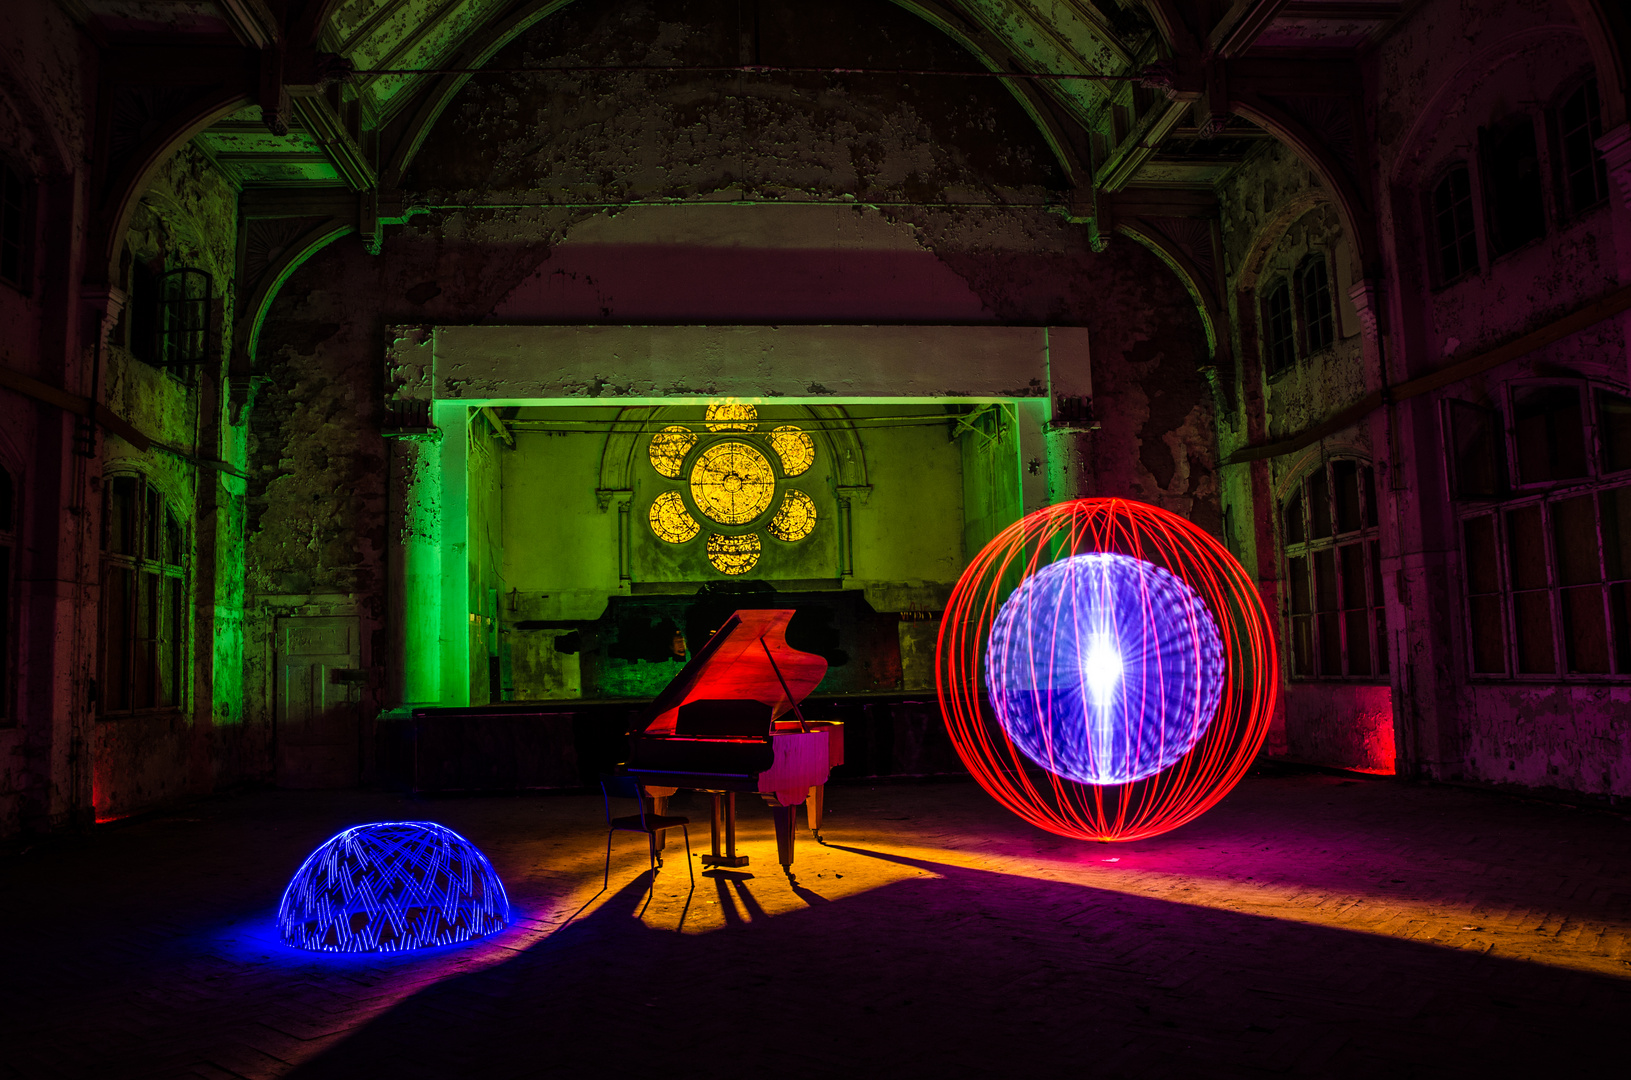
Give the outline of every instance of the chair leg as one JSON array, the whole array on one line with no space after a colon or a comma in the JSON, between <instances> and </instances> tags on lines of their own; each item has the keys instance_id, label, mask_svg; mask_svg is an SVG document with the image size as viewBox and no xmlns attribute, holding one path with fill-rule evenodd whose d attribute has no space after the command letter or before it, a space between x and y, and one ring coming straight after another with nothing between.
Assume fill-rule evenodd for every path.
<instances>
[{"instance_id":1,"label":"chair leg","mask_svg":"<svg viewBox=\"0 0 1631 1080\"><path fill-rule=\"evenodd\" d=\"M692 887L694 890L695 882L695 876L693 862L693 857L689 846L688 827L682 825L682 833L685 840L688 871L690 871L690 878Z\"/></svg>"},{"instance_id":2,"label":"chair leg","mask_svg":"<svg viewBox=\"0 0 1631 1080\"><path fill-rule=\"evenodd\" d=\"M609 887L609 864L612 842L614 831L609 829L608 833L605 871L603 877L603 891Z\"/></svg>"}]
</instances>

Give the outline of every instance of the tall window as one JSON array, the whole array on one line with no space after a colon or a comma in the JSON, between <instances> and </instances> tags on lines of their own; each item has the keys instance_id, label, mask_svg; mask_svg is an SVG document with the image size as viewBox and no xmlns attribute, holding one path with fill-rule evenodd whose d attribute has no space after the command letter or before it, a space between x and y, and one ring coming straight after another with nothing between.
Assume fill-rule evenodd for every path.
<instances>
[{"instance_id":1,"label":"tall window","mask_svg":"<svg viewBox=\"0 0 1631 1080\"><path fill-rule=\"evenodd\" d=\"M1525 114L1512 118L1498 127L1481 131L1483 166L1482 176L1484 199L1492 252L1496 255L1508 253L1545 234L1545 210L1540 163L1533 119Z\"/></svg>"},{"instance_id":2,"label":"tall window","mask_svg":"<svg viewBox=\"0 0 1631 1080\"><path fill-rule=\"evenodd\" d=\"M1264 353L1267 361L1268 373L1273 376L1289 369L1296 361L1295 336L1290 289L1285 279L1279 279L1272 284L1264 295L1263 312Z\"/></svg>"},{"instance_id":3,"label":"tall window","mask_svg":"<svg viewBox=\"0 0 1631 1080\"><path fill-rule=\"evenodd\" d=\"M1433 189L1432 212L1440 282L1446 284L1477 270L1478 258L1469 170L1463 163L1450 169Z\"/></svg>"},{"instance_id":4,"label":"tall window","mask_svg":"<svg viewBox=\"0 0 1631 1080\"><path fill-rule=\"evenodd\" d=\"M1323 253L1314 253L1307 257L1298 269L1297 276L1305 346L1305 352L1310 355L1330 346L1335 338L1334 317L1326 259Z\"/></svg>"},{"instance_id":5,"label":"tall window","mask_svg":"<svg viewBox=\"0 0 1631 1080\"><path fill-rule=\"evenodd\" d=\"M1456 495L1466 500L1460 518L1471 670L1477 675L1550 678L1631 676L1631 408L1631 397L1578 383L1513 387L1508 402L1511 418L1509 447L1496 447L1501 458L1510 453L1511 484L1489 492L1456 479ZM1456 453L1455 418L1452 414L1452 453ZM1471 469L1452 461L1452 474ZM1468 427L1478 414L1462 411Z\"/></svg>"},{"instance_id":6,"label":"tall window","mask_svg":"<svg viewBox=\"0 0 1631 1080\"><path fill-rule=\"evenodd\" d=\"M1291 674L1294 678L1374 680L1387 674L1386 628L1381 583L1377 501L1373 469L1353 459L1334 459L1323 464L1301 481L1282 507L1282 533L1286 557L1285 609L1289 625Z\"/></svg>"},{"instance_id":7,"label":"tall window","mask_svg":"<svg viewBox=\"0 0 1631 1080\"><path fill-rule=\"evenodd\" d=\"M23 175L7 163L0 161L0 280L21 290L27 287L30 217L28 210L28 191Z\"/></svg>"},{"instance_id":8,"label":"tall window","mask_svg":"<svg viewBox=\"0 0 1631 1080\"><path fill-rule=\"evenodd\" d=\"M111 476L106 483L102 587L101 714L110 715L182 705L185 637L185 547L183 526L161 495L140 476Z\"/></svg>"},{"instance_id":9,"label":"tall window","mask_svg":"<svg viewBox=\"0 0 1631 1080\"><path fill-rule=\"evenodd\" d=\"M1577 215L1597 205L1608 196L1607 171L1595 144L1602 134L1602 129L1596 80L1588 79L1565 98L1557 110L1556 117L1562 193L1566 212L1571 215Z\"/></svg>"},{"instance_id":10,"label":"tall window","mask_svg":"<svg viewBox=\"0 0 1631 1080\"><path fill-rule=\"evenodd\" d=\"M0 467L0 724L8 723L13 715L11 706L13 670L13 649L11 645L11 585L14 566L15 536L15 490L10 473Z\"/></svg>"},{"instance_id":11,"label":"tall window","mask_svg":"<svg viewBox=\"0 0 1631 1080\"><path fill-rule=\"evenodd\" d=\"M134 260L131 267L130 290L131 319L128 346L136 357L154 366L179 369L184 378L190 376L190 368L207 360L212 281L205 272L187 266L163 272L140 260Z\"/></svg>"}]
</instances>

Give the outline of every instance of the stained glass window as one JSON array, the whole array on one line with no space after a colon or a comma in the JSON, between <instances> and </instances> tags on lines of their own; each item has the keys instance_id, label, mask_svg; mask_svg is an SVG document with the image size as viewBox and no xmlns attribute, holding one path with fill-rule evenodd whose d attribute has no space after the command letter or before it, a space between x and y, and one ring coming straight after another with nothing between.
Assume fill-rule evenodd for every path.
<instances>
[{"instance_id":1,"label":"stained glass window","mask_svg":"<svg viewBox=\"0 0 1631 1080\"><path fill-rule=\"evenodd\" d=\"M757 412L754 405L727 401L708 405L705 414L705 425L712 432L731 431L754 431L757 425Z\"/></svg>"},{"instance_id":2,"label":"stained glass window","mask_svg":"<svg viewBox=\"0 0 1631 1080\"><path fill-rule=\"evenodd\" d=\"M814 529L817 516L816 506L810 496L799 490L791 489L786 492L781 506L767 528L776 539L788 542L801 540Z\"/></svg>"},{"instance_id":3,"label":"stained glass window","mask_svg":"<svg viewBox=\"0 0 1631 1080\"><path fill-rule=\"evenodd\" d=\"M685 506L681 496L678 492L668 491L660 494L654 501L649 512L649 519L652 530L662 540L676 544L688 542L699 533L700 527Z\"/></svg>"},{"instance_id":4,"label":"stained glass window","mask_svg":"<svg viewBox=\"0 0 1631 1080\"><path fill-rule=\"evenodd\" d=\"M693 498L700 511L711 520L726 525L742 525L754 520L769 508L775 491L775 477L768 459L756 448L744 442L729 440L714 445L703 451L692 470L690 485Z\"/></svg>"},{"instance_id":5,"label":"stained glass window","mask_svg":"<svg viewBox=\"0 0 1631 1080\"><path fill-rule=\"evenodd\" d=\"M710 563L720 572L729 575L740 575L752 569L758 560L762 543L756 533L738 536L710 535L707 541L707 552Z\"/></svg>"},{"instance_id":6,"label":"stained glass window","mask_svg":"<svg viewBox=\"0 0 1631 1080\"><path fill-rule=\"evenodd\" d=\"M697 441L697 436L687 428L675 425L665 427L653 436L648 451L651 463L656 471L665 477L678 479L681 475L685 458Z\"/></svg>"},{"instance_id":7,"label":"stained glass window","mask_svg":"<svg viewBox=\"0 0 1631 1080\"><path fill-rule=\"evenodd\" d=\"M814 460L815 450L812 438L798 427L784 424L774 429L770 436L770 444L781 460L784 474L789 477L797 477L809 469Z\"/></svg>"}]
</instances>

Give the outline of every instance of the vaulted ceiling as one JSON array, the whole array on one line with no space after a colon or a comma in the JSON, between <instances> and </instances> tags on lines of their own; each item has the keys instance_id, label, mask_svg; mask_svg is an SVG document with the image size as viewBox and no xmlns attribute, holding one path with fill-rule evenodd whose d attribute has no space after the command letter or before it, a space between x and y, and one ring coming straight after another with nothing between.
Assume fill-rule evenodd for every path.
<instances>
[{"instance_id":1,"label":"vaulted ceiling","mask_svg":"<svg viewBox=\"0 0 1631 1080\"><path fill-rule=\"evenodd\" d=\"M1019 74L1032 98L1044 96L1063 122L1095 134L1092 167L1095 186L1114 191L1130 187L1209 188L1264 134L1254 125L1215 106L1216 121L1208 127L1205 65L1216 58L1352 55L1387 29L1408 5L1394 0L896 0L963 44L988 69ZM362 151L366 133L389 125L451 68L476 67L516 33L571 1L558 0L58 0L105 46L235 42L260 50L284 49L298 24L318 51L341 57L353 72L341 87L293 92L292 106L273 123L256 104L214 122L196 141L241 188L325 187L363 189L373 183L376 167ZM1131 76L1144 72L1167 93L1165 101L1131 100ZM1100 79L1058 78L1074 74Z\"/></svg>"}]
</instances>

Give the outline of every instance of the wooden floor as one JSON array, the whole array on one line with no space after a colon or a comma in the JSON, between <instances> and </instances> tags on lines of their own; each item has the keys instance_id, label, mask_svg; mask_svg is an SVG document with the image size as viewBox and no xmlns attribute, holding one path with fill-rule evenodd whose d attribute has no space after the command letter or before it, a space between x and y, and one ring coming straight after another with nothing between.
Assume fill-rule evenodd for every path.
<instances>
[{"instance_id":1,"label":"wooden floor","mask_svg":"<svg viewBox=\"0 0 1631 1080\"><path fill-rule=\"evenodd\" d=\"M609 891L599 894L605 838L598 795L411 802L381 793L257 792L0 859L0 1076L657 1077L1406 1076L1621 1075L1631 1047L1631 825L1625 818L1457 790L1289 772L1251 778L1201 821L1155 840L1122 845L1081 844L1031 830L967 782L831 788L824 847L801 837L795 885L776 866L768 810L743 804L745 871L689 881L679 854L651 885L639 836L619 836ZM367 820L436 819L485 849L510 888L515 925L482 943L384 959L301 954L278 944L271 920L283 886L304 855L338 829ZM695 822L693 851L706 844L706 806L675 801Z\"/></svg>"}]
</instances>

